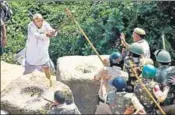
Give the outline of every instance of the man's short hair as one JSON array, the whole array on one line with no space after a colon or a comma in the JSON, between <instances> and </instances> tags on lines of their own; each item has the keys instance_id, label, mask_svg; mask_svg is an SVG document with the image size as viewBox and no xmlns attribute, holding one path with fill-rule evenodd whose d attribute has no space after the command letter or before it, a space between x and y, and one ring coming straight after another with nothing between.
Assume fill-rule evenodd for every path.
<instances>
[{"instance_id":1,"label":"man's short hair","mask_svg":"<svg viewBox=\"0 0 175 115\"><path fill-rule=\"evenodd\" d=\"M58 92L57 90L54 94L54 100L61 104L63 104L65 101L65 96L63 91L58 90Z\"/></svg>"},{"instance_id":2,"label":"man's short hair","mask_svg":"<svg viewBox=\"0 0 175 115\"><path fill-rule=\"evenodd\" d=\"M37 19L38 18L43 19L42 15L38 13L37 13L33 15L33 20Z\"/></svg>"}]
</instances>

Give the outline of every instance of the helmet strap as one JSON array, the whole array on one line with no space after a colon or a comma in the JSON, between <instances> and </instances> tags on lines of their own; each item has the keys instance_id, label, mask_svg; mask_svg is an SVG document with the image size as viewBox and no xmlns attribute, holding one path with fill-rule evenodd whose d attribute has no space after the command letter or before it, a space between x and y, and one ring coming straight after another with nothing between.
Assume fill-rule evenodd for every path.
<instances>
[{"instance_id":1,"label":"helmet strap","mask_svg":"<svg viewBox=\"0 0 175 115\"><path fill-rule=\"evenodd\" d=\"M155 56L159 56L158 55L162 50L163 49L159 49L156 53Z\"/></svg>"}]
</instances>

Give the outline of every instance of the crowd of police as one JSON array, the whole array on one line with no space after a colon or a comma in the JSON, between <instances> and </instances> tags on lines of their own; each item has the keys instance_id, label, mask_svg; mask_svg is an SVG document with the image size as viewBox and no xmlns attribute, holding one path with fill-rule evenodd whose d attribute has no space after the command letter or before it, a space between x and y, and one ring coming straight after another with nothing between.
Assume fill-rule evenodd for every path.
<instances>
[{"instance_id":1,"label":"crowd of police","mask_svg":"<svg viewBox=\"0 0 175 115\"><path fill-rule=\"evenodd\" d=\"M154 54L158 65L156 68L154 61L150 57L150 50L148 42L144 39L146 34L146 32L141 28L135 28L132 35L134 43L129 45L125 41L124 35L121 35L122 43L125 49L122 53L118 52L115 52L111 54L109 59L105 59L103 60L106 66L99 71L94 77L96 82L100 82L99 99L102 103L101 104L102 113L123 114L162 114L154 101L148 93L149 92L154 98L161 107L163 111L167 114L175 114L175 67L171 65L171 56L169 52L164 49L155 50ZM102 108L106 103L109 107L109 109ZM121 63L124 62L124 64Z\"/></svg>"}]
</instances>

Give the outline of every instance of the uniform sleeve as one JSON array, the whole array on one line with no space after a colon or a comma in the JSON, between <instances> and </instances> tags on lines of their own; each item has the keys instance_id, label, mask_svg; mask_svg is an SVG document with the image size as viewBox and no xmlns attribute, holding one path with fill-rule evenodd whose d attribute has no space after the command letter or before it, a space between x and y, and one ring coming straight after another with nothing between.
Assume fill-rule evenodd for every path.
<instances>
[{"instance_id":1,"label":"uniform sleeve","mask_svg":"<svg viewBox=\"0 0 175 115\"><path fill-rule=\"evenodd\" d=\"M143 56L144 54L144 57L149 58L150 58L150 51L145 49L144 52Z\"/></svg>"},{"instance_id":2,"label":"uniform sleeve","mask_svg":"<svg viewBox=\"0 0 175 115\"><path fill-rule=\"evenodd\" d=\"M33 35L34 36L38 39L44 39L48 38L45 33L39 33L36 28L31 25L33 24L29 24L28 27L28 34L29 36Z\"/></svg>"},{"instance_id":3,"label":"uniform sleeve","mask_svg":"<svg viewBox=\"0 0 175 115\"><path fill-rule=\"evenodd\" d=\"M163 94L164 98L167 98L168 92L170 91L170 87L169 86L165 86L163 90Z\"/></svg>"}]
</instances>

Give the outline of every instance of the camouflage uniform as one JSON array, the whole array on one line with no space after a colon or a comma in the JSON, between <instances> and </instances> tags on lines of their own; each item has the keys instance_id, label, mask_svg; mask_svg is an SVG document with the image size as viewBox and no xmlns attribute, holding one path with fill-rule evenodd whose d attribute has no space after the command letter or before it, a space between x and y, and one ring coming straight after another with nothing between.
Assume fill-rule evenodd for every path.
<instances>
[{"instance_id":1,"label":"camouflage uniform","mask_svg":"<svg viewBox=\"0 0 175 115\"><path fill-rule=\"evenodd\" d=\"M172 76L175 76L175 66L170 67L168 66L161 66L160 68L159 66L158 72L156 76L156 79L155 80L160 84L160 88L162 89L166 86L170 87L170 89L168 95L166 99L163 103L160 104L163 105L168 105L175 104L174 102L175 100L175 88L172 84L168 83L168 79Z\"/></svg>"},{"instance_id":2,"label":"camouflage uniform","mask_svg":"<svg viewBox=\"0 0 175 115\"><path fill-rule=\"evenodd\" d=\"M135 86L134 92L135 94L138 98L144 107L148 115L149 114L156 114L156 106L152 100L148 95L141 85L138 81L136 81ZM150 79L148 79L142 78L142 81L145 85L151 94L154 95L153 93L153 89L158 83L155 82Z\"/></svg>"},{"instance_id":3,"label":"camouflage uniform","mask_svg":"<svg viewBox=\"0 0 175 115\"><path fill-rule=\"evenodd\" d=\"M129 108L132 104L137 110L139 110L143 109L143 107L140 103L138 99L136 97L134 93L121 92L111 91L112 92L108 93L106 100L106 103L110 104L109 105L109 107L113 114L123 114L127 108L128 106Z\"/></svg>"},{"instance_id":4,"label":"camouflage uniform","mask_svg":"<svg viewBox=\"0 0 175 115\"><path fill-rule=\"evenodd\" d=\"M132 93L134 90L134 84L136 80L136 78L133 73L131 69L130 62L130 60L133 66L131 67L135 66L133 67L139 67L140 65L140 58L132 58L128 56L127 56L124 61L124 66L123 70L127 72L128 72L129 76L129 78L127 82L127 85L132 87ZM139 71L136 73L141 73Z\"/></svg>"},{"instance_id":5,"label":"camouflage uniform","mask_svg":"<svg viewBox=\"0 0 175 115\"><path fill-rule=\"evenodd\" d=\"M159 104L165 108L167 109L164 109L165 113L168 114L175 114L175 108L174 110L175 100L175 87L173 81L170 80L172 79L170 78L175 77L175 66L169 67L171 66L169 66L172 61L171 56L169 52L163 49L159 49L154 52L154 54L156 58L156 60L160 66L159 66L157 74L155 80L160 84L160 88L163 89L169 88L167 92L166 93L166 99L161 103Z\"/></svg>"},{"instance_id":6,"label":"camouflage uniform","mask_svg":"<svg viewBox=\"0 0 175 115\"><path fill-rule=\"evenodd\" d=\"M50 110L49 109L48 114L81 114L79 110L78 109L75 104L71 104L67 105L68 104L61 104L63 105L52 106Z\"/></svg>"}]
</instances>

